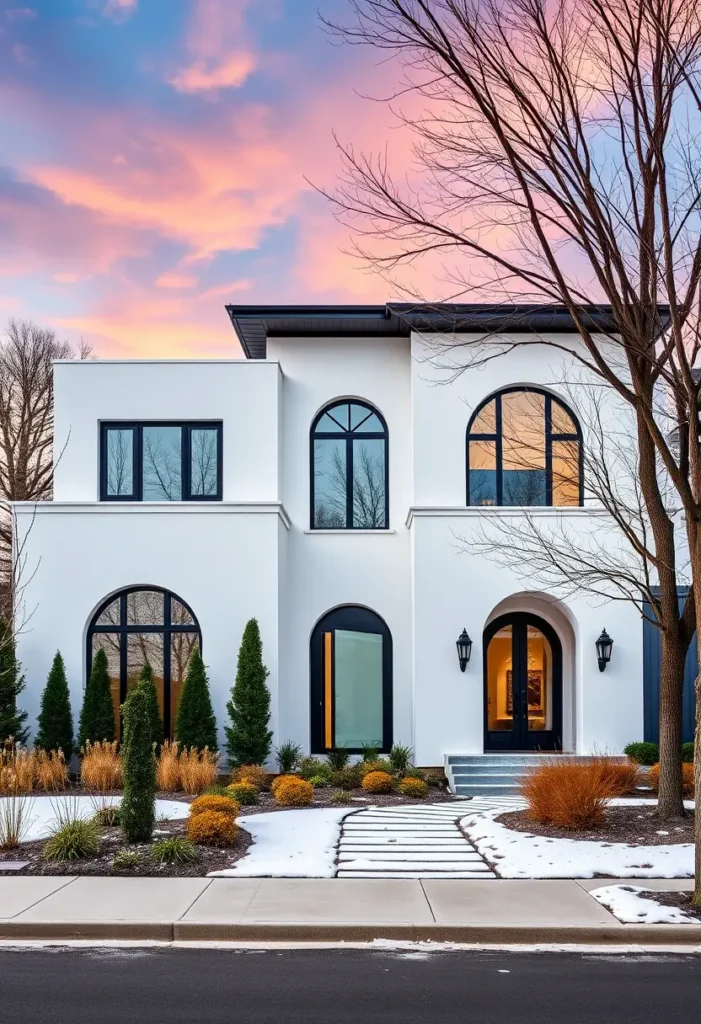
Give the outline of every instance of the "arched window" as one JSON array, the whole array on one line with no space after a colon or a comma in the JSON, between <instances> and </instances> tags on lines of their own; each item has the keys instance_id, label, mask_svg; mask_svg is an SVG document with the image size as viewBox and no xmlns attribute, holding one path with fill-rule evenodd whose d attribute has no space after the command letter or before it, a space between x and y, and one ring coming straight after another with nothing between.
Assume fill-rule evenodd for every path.
<instances>
[{"instance_id":1,"label":"arched window","mask_svg":"<svg viewBox=\"0 0 701 1024\"><path fill-rule=\"evenodd\" d=\"M128 689L137 679L145 663L149 663L153 671L166 738L171 738L181 692L190 657L196 644L201 647L201 630L192 610L178 596L159 588L128 588L112 596L99 607L90 624L87 640L87 670L89 675L95 651L103 648L107 657L118 736L120 728L120 705L124 702Z\"/></svg>"},{"instance_id":2,"label":"arched window","mask_svg":"<svg viewBox=\"0 0 701 1024\"><path fill-rule=\"evenodd\" d=\"M583 502L581 430L574 416L559 399L537 389L525 388L510 388L488 398L474 413L467 431L467 504L474 506L579 506Z\"/></svg>"},{"instance_id":3,"label":"arched window","mask_svg":"<svg viewBox=\"0 0 701 1024\"><path fill-rule=\"evenodd\" d=\"M343 401L327 406L315 419L311 433L311 526L315 529L380 529L388 527L388 433L386 425L378 411L366 403L358 401Z\"/></svg>"},{"instance_id":4,"label":"arched window","mask_svg":"<svg viewBox=\"0 0 701 1024\"><path fill-rule=\"evenodd\" d=\"M386 623L372 611L358 606L344 606L327 613L317 624L311 637L310 657L312 753L322 753L336 747L344 747L350 752L360 752L364 746L375 746L388 753L392 745L392 637Z\"/></svg>"}]
</instances>

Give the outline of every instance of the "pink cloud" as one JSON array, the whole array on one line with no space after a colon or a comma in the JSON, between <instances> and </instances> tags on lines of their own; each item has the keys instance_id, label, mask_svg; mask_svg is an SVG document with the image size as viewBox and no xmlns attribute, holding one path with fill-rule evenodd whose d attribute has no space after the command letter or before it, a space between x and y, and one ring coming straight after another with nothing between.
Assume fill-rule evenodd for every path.
<instances>
[{"instance_id":1,"label":"pink cloud","mask_svg":"<svg viewBox=\"0 0 701 1024\"><path fill-rule=\"evenodd\" d=\"M103 15L117 21L124 21L136 11L138 4L138 0L106 0L102 9Z\"/></svg>"},{"instance_id":2,"label":"pink cloud","mask_svg":"<svg viewBox=\"0 0 701 1024\"><path fill-rule=\"evenodd\" d=\"M186 289L194 287L197 283L197 278L191 275L184 274L175 271L163 273L153 282L156 287L168 289Z\"/></svg>"},{"instance_id":3,"label":"pink cloud","mask_svg":"<svg viewBox=\"0 0 701 1024\"><path fill-rule=\"evenodd\" d=\"M219 64L208 68L204 61L197 61L188 67L181 69L172 77L168 80L178 92L194 94L204 92L211 92L226 88L237 87L241 85L255 68L255 60L251 54L245 53L231 55Z\"/></svg>"}]
</instances>

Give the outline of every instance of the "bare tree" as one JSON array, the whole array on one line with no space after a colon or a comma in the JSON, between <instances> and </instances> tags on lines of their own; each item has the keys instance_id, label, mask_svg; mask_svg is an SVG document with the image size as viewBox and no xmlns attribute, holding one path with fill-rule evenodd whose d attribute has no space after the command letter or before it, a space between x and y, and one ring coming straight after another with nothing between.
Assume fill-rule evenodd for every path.
<instances>
[{"instance_id":1,"label":"bare tree","mask_svg":"<svg viewBox=\"0 0 701 1024\"><path fill-rule=\"evenodd\" d=\"M75 357L76 353L68 342L58 342L54 331L40 327L29 321L11 319L8 323L4 339L0 344L0 583L8 600L10 596L13 572L12 559L13 524L10 503L14 501L46 500L51 497L54 455L53 448L53 360ZM85 358L90 354L87 346L81 346L79 357Z\"/></svg>"},{"instance_id":2,"label":"bare tree","mask_svg":"<svg viewBox=\"0 0 701 1024\"><path fill-rule=\"evenodd\" d=\"M314 440L315 499L314 504L314 520L316 528L345 528L347 521L348 484L345 445L342 449L335 445L327 449L325 440ZM353 527L368 529L385 527L385 467L384 454L380 456L373 452L373 441L354 441L351 503Z\"/></svg>"},{"instance_id":3,"label":"bare tree","mask_svg":"<svg viewBox=\"0 0 701 1024\"><path fill-rule=\"evenodd\" d=\"M701 607L701 440L699 436L699 381L692 371L698 358L701 266L699 134L701 130L701 12L693 0L385 0L350 0L354 23L327 27L349 43L373 46L400 64L394 100L412 93L421 110L397 116L415 139L415 171L407 179L394 180L386 153L376 158L343 145L344 177L331 199L340 218L356 230L357 252L382 273L430 256L446 263L449 298L565 304L583 343L569 355L614 390L633 410L639 484L656 556L664 638L679 619L674 524L660 487L660 466L668 474L683 509L690 552L694 605L687 602L684 619ZM461 334L458 322L455 338L444 338L460 370L498 358L521 345L565 346L555 337L508 333L500 338ZM667 709L679 702L663 670L661 685L661 769L679 776L678 753ZM701 805L701 684L697 679L696 799ZM697 902L701 902L701 815L697 816ZM662 388L668 397L668 415L660 417L657 396Z\"/></svg>"}]
</instances>

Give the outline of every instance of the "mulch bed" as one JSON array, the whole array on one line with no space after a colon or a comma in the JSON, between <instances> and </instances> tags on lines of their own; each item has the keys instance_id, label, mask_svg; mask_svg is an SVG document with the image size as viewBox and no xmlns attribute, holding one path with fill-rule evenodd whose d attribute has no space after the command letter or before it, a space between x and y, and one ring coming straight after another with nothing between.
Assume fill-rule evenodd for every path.
<instances>
[{"instance_id":1,"label":"mulch bed","mask_svg":"<svg viewBox=\"0 0 701 1024\"><path fill-rule=\"evenodd\" d=\"M696 922L701 923L701 907L693 906L691 902L692 896L692 892L662 891L648 891L640 895L644 898L649 898L662 905L666 906L675 907L683 911Z\"/></svg>"},{"instance_id":2,"label":"mulch bed","mask_svg":"<svg viewBox=\"0 0 701 1024\"><path fill-rule=\"evenodd\" d=\"M513 830L543 837L598 841L605 843L619 843L635 846L652 846L694 842L694 812L689 812L685 818L662 822L656 815L655 805L626 806L607 808L605 822L599 825L577 830L536 822L529 818L525 811L508 812L496 818L498 822Z\"/></svg>"},{"instance_id":3,"label":"mulch bed","mask_svg":"<svg viewBox=\"0 0 701 1024\"><path fill-rule=\"evenodd\" d=\"M173 877L204 877L210 872L228 868L245 853L252 840L249 833L241 828L232 846L225 848L197 846L198 860L190 863L178 864L156 864L149 858L150 844L127 844L119 827L102 829L99 855L75 861L50 862L43 859L42 853L46 840L23 843L18 849L0 852L0 861L30 861L29 865L20 872L14 872L6 878L18 875L81 876ZM172 836L185 836L185 821L156 822L154 841ZM122 870L112 867L115 854L124 850L134 851L140 855L142 861L136 867Z\"/></svg>"}]
</instances>

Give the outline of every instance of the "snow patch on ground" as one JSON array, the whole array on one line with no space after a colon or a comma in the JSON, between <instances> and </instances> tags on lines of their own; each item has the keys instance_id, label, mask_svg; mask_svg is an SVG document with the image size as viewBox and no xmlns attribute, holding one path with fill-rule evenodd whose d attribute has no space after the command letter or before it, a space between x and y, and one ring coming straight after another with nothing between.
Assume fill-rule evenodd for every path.
<instances>
[{"instance_id":1,"label":"snow patch on ground","mask_svg":"<svg viewBox=\"0 0 701 1024\"><path fill-rule=\"evenodd\" d=\"M23 842L30 842L50 837L56 825L57 814L74 815L82 819L89 819L103 806L121 804L122 796L60 796L38 795L28 797L30 826L24 837ZM157 800L155 807L156 818L177 820L187 818L189 811L189 804L181 801ZM3 796L0 800L0 815L2 812L2 805L16 798Z\"/></svg>"},{"instance_id":2,"label":"snow patch on ground","mask_svg":"<svg viewBox=\"0 0 701 1024\"><path fill-rule=\"evenodd\" d=\"M591 878L597 875L629 878L688 878L694 875L694 849L692 844L676 844L653 846L632 846L625 844L612 844L596 841L542 837L509 829L494 819L504 812L504 807L471 815L461 818L461 826L480 854L492 865L499 876L505 878Z\"/></svg>"},{"instance_id":3,"label":"snow patch on ground","mask_svg":"<svg viewBox=\"0 0 701 1024\"><path fill-rule=\"evenodd\" d=\"M240 817L236 820L253 838L253 843L244 856L229 869L209 873L211 877L256 877L321 878L334 877L336 870L336 855L342 821L349 813L349 808L320 808L273 812Z\"/></svg>"},{"instance_id":4,"label":"snow patch on ground","mask_svg":"<svg viewBox=\"0 0 701 1024\"><path fill-rule=\"evenodd\" d=\"M622 924L693 924L698 923L680 908L662 905L656 901L654 892L642 887L614 885L591 890L590 894L611 912Z\"/></svg>"}]
</instances>

